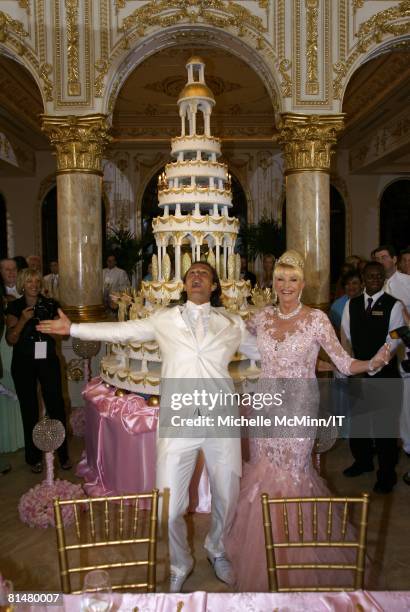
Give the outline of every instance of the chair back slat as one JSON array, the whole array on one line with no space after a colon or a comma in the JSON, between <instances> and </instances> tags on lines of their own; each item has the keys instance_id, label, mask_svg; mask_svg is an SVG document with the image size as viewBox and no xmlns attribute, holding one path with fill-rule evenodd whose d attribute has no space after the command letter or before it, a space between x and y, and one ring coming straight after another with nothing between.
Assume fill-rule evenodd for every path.
<instances>
[{"instance_id":1,"label":"chair back slat","mask_svg":"<svg viewBox=\"0 0 410 612\"><path fill-rule=\"evenodd\" d=\"M328 541L331 541L332 537L332 503L333 502L329 501L327 517L327 537Z\"/></svg>"},{"instance_id":2,"label":"chair back slat","mask_svg":"<svg viewBox=\"0 0 410 612\"><path fill-rule=\"evenodd\" d=\"M123 569L126 580L120 583L112 583L112 589L143 589L149 592L155 592L156 582L158 515L158 490L154 489L151 493L66 500L54 499L54 508L61 586L63 593L75 593L72 587L72 577L79 578L83 573L96 569L107 569L115 573ZM63 506L71 506L74 511L74 529L64 525L62 511ZM145 568L146 575L145 580L135 580L134 575L129 575L130 570L134 572L138 567ZM139 512L139 503L141 499L150 500L150 510L146 512ZM90 563L89 554L97 555L97 563ZM88 517L81 517L82 511L88 511ZM141 560L142 546L146 550ZM145 529L146 536L142 537Z\"/></svg>"},{"instance_id":3,"label":"chair back slat","mask_svg":"<svg viewBox=\"0 0 410 612\"><path fill-rule=\"evenodd\" d=\"M278 591L288 592L295 591L337 591L363 589L364 581L369 503L369 494L364 494L360 497L330 497L270 498L266 492L261 496L269 590L273 592ZM349 585L307 586L281 586L277 571L299 572L305 570L325 571L329 570L354 572L353 583ZM301 558L294 562L277 562L276 551L305 550L309 548L318 552L314 553L320 558L321 551L338 550L351 550L352 562L301 562ZM353 538L348 527L349 510L355 506L360 506L360 521L357 536ZM272 506L277 514L277 521L282 515L283 541L275 541L271 511ZM311 534L305 531L305 519L309 511L311 515ZM324 524L320 530L319 523L321 516ZM282 510L277 505L282 505Z\"/></svg>"},{"instance_id":4,"label":"chair back slat","mask_svg":"<svg viewBox=\"0 0 410 612\"><path fill-rule=\"evenodd\" d=\"M299 501L297 506L298 512L298 526L299 538L302 542L303 541L304 537L304 531L303 514L302 505Z\"/></svg>"}]
</instances>

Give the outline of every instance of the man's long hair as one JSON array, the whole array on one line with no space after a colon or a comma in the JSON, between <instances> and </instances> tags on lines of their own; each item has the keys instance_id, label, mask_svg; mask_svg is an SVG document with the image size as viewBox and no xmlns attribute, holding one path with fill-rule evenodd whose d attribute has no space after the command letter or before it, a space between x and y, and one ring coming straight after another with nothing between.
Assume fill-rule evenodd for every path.
<instances>
[{"instance_id":1,"label":"man's long hair","mask_svg":"<svg viewBox=\"0 0 410 612\"><path fill-rule=\"evenodd\" d=\"M207 262L197 261L199 262L194 262L184 275L183 280L185 285L186 278L189 271L194 265L202 265L207 267L211 271L212 275L212 283L216 285L216 288L212 292L210 298L210 302L211 306L217 307L222 306L221 298L222 294L222 290L219 277L217 273L216 269ZM181 299L184 304L187 300L187 294L185 290L181 294Z\"/></svg>"}]
</instances>

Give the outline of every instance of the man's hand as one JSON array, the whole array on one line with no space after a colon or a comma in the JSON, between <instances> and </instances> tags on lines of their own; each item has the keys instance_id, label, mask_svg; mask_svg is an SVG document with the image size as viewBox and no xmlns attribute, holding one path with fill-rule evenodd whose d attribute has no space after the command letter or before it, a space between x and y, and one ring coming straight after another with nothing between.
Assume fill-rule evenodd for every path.
<instances>
[{"instance_id":1,"label":"man's hand","mask_svg":"<svg viewBox=\"0 0 410 612\"><path fill-rule=\"evenodd\" d=\"M71 321L64 313L61 309L58 309L58 313L59 317L53 320L45 320L40 322L36 327L37 330L43 333L61 335L65 336L70 334Z\"/></svg>"}]
</instances>

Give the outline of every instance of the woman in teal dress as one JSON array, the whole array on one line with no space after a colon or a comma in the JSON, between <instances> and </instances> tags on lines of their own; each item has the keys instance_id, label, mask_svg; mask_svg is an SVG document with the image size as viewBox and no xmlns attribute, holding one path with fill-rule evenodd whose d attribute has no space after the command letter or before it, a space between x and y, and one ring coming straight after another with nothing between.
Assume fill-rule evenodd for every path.
<instances>
[{"instance_id":1,"label":"woman in teal dress","mask_svg":"<svg viewBox=\"0 0 410 612\"><path fill-rule=\"evenodd\" d=\"M10 369L11 369L12 347L7 344L5 336L2 332L4 326L2 320L0 326L0 362L2 365L3 376L0 380L0 406L0 453L13 452L20 448L24 447L24 438L22 422L20 410ZM3 286L0 286L0 300L4 300ZM3 317L2 311L0 316Z\"/></svg>"}]
</instances>

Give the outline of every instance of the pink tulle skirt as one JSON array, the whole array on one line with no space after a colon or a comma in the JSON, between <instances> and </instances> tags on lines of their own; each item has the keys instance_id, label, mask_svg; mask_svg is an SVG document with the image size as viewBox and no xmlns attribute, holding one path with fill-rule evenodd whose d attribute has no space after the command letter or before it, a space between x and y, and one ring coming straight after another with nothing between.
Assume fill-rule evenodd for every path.
<instances>
[{"instance_id":1,"label":"pink tulle skirt","mask_svg":"<svg viewBox=\"0 0 410 612\"><path fill-rule=\"evenodd\" d=\"M236 587L240 592L268 592L268 583L261 500L261 494L266 493L273 498L296 497L327 497L331 494L324 481L311 465L297 478L294 473L273 466L267 458L263 457L257 463L245 465L237 511L233 526L225 539L226 554L232 563L237 580ZM353 570L278 570L278 582L281 587L300 587L353 586ZM320 563L353 564L356 558L356 552L352 549L328 549L296 548L292 550L276 550L277 563ZM286 542L283 524L283 504L271 506L274 542ZM326 541L328 503L317 505L318 540ZM298 541L298 517L296 504L288 505L289 532L291 541ZM303 506L304 541L313 540L312 528L313 518L311 504ZM335 512L332 527L332 539L341 541L342 505L339 514ZM355 535L352 527L348 526L345 540L351 541Z\"/></svg>"}]
</instances>

